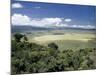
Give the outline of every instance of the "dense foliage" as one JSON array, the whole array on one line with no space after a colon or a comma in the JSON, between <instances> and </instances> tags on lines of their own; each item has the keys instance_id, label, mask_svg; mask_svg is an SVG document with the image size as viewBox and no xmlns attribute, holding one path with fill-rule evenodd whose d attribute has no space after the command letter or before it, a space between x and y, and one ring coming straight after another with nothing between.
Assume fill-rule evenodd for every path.
<instances>
[{"instance_id":1,"label":"dense foliage","mask_svg":"<svg viewBox=\"0 0 100 75\"><path fill-rule=\"evenodd\" d=\"M96 56L95 52L95 48L88 48L77 50L59 50L59 48L55 43L51 43L47 45L49 46L42 46L35 43L29 43L27 38L24 34L24 38L22 38L26 41L20 41L23 36L20 35L22 34L16 34L16 37L14 34L15 40L12 40L12 46L11 65L12 75L19 74L35 73L46 72L52 72L65 71L82 70L90 69L94 69L96 68L96 64L95 57Z\"/></svg>"}]
</instances>

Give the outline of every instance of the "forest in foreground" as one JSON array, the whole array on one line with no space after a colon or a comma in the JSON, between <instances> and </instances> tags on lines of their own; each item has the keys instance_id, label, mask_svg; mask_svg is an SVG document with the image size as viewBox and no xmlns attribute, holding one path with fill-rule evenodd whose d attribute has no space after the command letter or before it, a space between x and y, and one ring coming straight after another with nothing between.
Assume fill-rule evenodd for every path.
<instances>
[{"instance_id":1,"label":"forest in foreground","mask_svg":"<svg viewBox=\"0 0 100 75\"><path fill-rule=\"evenodd\" d=\"M60 50L58 45L53 42L48 44L47 46L43 46L35 43L32 43L28 42L28 40L27 36L22 34L17 33L13 35L14 39L14 40L11 41L11 52L12 50L11 57L11 73L12 75L21 74L37 73L52 72L67 71L82 70L86 70L95 69L96 67L96 48L86 48L77 50L69 49L64 50Z\"/></svg>"}]
</instances>

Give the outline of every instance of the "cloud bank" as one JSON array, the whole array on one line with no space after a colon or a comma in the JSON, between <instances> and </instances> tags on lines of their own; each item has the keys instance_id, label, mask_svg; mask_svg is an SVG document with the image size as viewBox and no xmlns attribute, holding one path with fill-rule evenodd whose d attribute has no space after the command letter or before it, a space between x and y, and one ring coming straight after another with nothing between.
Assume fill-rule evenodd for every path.
<instances>
[{"instance_id":1,"label":"cloud bank","mask_svg":"<svg viewBox=\"0 0 100 75\"><path fill-rule=\"evenodd\" d=\"M53 17L49 18L40 18L42 19L31 18L25 15L19 14L16 14L12 15L12 25L29 25L34 26L45 27L56 26L60 26L60 22L61 24L63 20L63 18L56 18L58 17L52 18Z\"/></svg>"},{"instance_id":2,"label":"cloud bank","mask_svg":"<svg viewBox=\"0 0 100 75\"><path fill-rule=\"evenodd\" d=\"M18 14L13 14L12 17L12 25L17 25L22 26L20 25L24 25L28 26L26 25L30 26L41 27L65 27L78 28L89 29L93 29L96 27L92 25L74 25L76 24L72 25L69 25L67 24L73 20L69 18L64 19L64 18L55 17L47 18L31 18L26 15Z\"/></svg>"},{"instance_id":3,"label":"cloud bank","mask_svg":"<svg viewBox=\"0 0 100 75\"><path fill-rule=\"evenodd\" d=\"M69 19L65 19L65 22L71 22L73 20Z\"/></svg>"},{"instance_id":4,"label":"cloud bank","mask_svg":"<svg viewBox=\"0 0 100 75\"><path fill-rule=\"evenodd\" d=\"M12 8L23 8L23 5L19 3L13 3L12 6Z\"/></svg>"}]
</instances>

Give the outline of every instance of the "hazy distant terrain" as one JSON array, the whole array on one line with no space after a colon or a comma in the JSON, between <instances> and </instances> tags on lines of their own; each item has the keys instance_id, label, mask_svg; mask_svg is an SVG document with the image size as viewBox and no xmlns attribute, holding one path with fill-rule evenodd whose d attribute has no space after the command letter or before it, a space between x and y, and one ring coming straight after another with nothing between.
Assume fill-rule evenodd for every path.
<instances>
[{"instance_id":1,"label":"hazy distant terrain","mask_svg":"<svg viewBox=\"0 0 100 75\"><path fill-rule=\"evenodd\" d=\"M45 45L45 46L49 43L54 42L58 45L61 50L65 50L66 48L69 49L73 49L88 48L94 48L95 46L95 39L96 41L95 33L95 29L81 29L65 28L46 28L30 27L26 26L28 27L23 26L25 27L21 26L22 27L18 26L14 26L16 27L12 27L12 29L13 33L17 33L19 32L27 35L27 36L29 40L29 42L33 42L38 44Z\"/></svg>"}]
</instances>

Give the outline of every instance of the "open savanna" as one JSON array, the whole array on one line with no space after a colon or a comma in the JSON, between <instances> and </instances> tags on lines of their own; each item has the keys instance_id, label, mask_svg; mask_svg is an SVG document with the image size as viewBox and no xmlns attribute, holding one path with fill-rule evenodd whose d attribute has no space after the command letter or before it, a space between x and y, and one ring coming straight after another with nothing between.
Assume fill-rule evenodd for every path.
<instances>
[{"instance_id":1,"label":"open savanna","mask_svg":"<svg viewBox=\"0 0 100 75\"><path fill-rule=\"evenodd\" d=\"M95 48L96 47L95 44L96 38L95 40L96 36L95 38L95 33L91 33L87 32L83 33L85 32L77 32L79 33L75 32L67 32L63 31L65 32L59 31L55 31L57 32L43 32L39 33L39 32L28 34L29 43L30 42L35 42L35 43L47 46L48 44L53 42L57 44L58 45L60 50L72 49L76 49L89 48Z\"/></svg>"}]
</instances>

